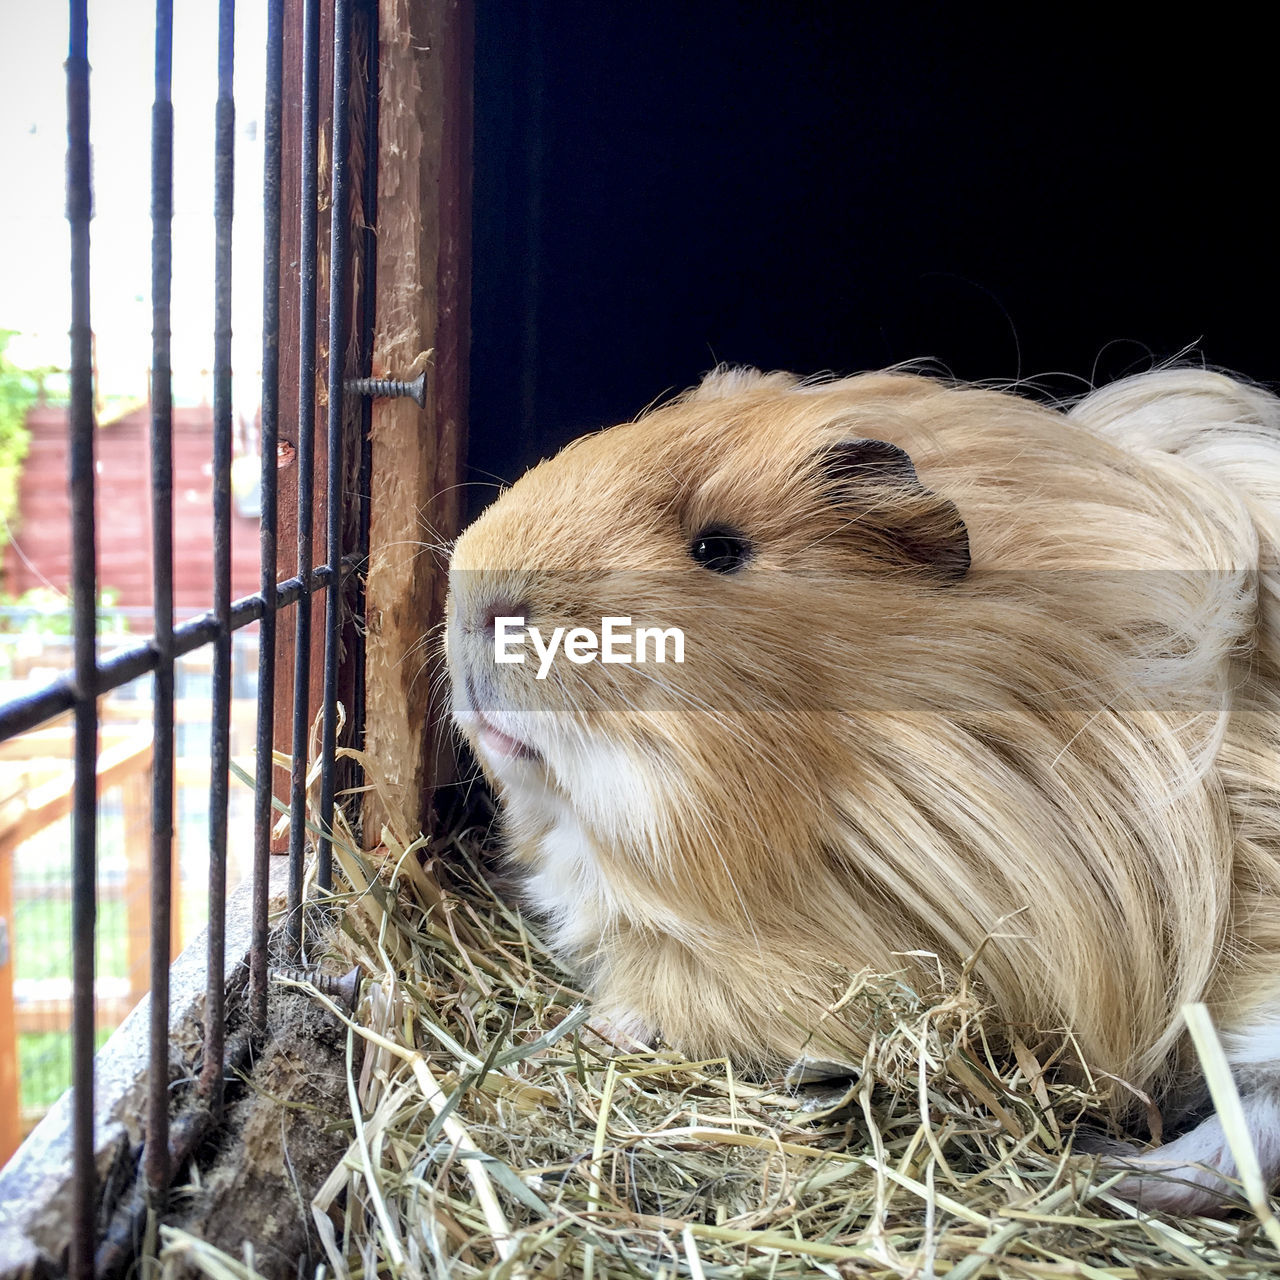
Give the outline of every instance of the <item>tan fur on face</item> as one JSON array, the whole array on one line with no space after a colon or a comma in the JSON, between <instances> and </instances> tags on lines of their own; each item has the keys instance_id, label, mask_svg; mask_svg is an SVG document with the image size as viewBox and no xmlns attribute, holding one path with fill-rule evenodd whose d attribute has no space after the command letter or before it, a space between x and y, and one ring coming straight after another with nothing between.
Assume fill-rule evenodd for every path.
<instances>
[{"instance_id":1,"label":"tan fur on face","mask_svg":"<svg viewBox=\"0 0 1280 1280\"><path fill-rule=\"evenodd\" d=\"M1045 1031L1070 1029L1084 1062L1142 1088L1163 1087L1187 1065L1179 1007L1205 998L1226 1030L1247 1028L1280 1001L1280 412L1274 398L1206 372L1153 373L1096 393L1065 415L1013 395L889 373L809 386L735 371L636 421L583 439L520 479L461 537L452 556L449 649L458 721L475 745L480 713L540 756L511 762L477 752L502 796L511 855L535 878L561 947L584 972L605 1015L644 1023L687 1052L778 1062L802 1056L858 1061L858 1010L825 1015L858 970L897 971L924 985L978 952L976 978L1007 1020ZM519 604L531 623L595 627L609 613L686 631L686 663L656 667L557 664L542 683L529 665L494 667L487 610ZM915 490L833 488L822 460L850 439L885 440L907 452L920 478ZM952 503L967 527L971 571L949 582L899 554L892 534L913 501L944 543ZM716 523L742 530L756 554L737 574L714 574L690 558L690 538Z\"/></svg>"}]
</instances>

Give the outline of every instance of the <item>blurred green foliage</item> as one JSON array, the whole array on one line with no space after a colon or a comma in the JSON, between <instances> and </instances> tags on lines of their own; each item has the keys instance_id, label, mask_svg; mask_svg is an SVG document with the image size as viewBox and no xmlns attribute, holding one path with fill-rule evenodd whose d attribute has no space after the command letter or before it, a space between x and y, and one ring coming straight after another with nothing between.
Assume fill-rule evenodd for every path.
<instances>
[{"instance_id":1,"label":"blurred green foliage","mask_svg":"<svg viewBox=\"0 0 1280 1280\"><path fill-rule=\"evenodd\" d=\"M15 365L5 353L15 331L0 329L0 551L7 544L10 535L9 522L17 506L18 484L29 443L29 434L26 424L27 411L40 395L43 379L51 370L24 370Z\"/></svg>"}]
</instances>

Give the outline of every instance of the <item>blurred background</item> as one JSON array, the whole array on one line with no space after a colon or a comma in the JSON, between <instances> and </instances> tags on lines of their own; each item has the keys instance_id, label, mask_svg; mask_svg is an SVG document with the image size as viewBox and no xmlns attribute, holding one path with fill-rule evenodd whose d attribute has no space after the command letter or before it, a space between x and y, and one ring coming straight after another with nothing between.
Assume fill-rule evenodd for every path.
<instances>
[{"instance_id":1,"label":"blurred background","mask_svg":"<svg viewBox=\"0 0 1280 1280\"><path fill-rule=\"evenodd\" d=\"M0 207L0 698L34 691L71 668L66 401L70 314L70 239L64 214L66 6L0 4L0 164L6 196ZM150 0L91 0L92 288L97 425L100 656L145 639L153 630L148 450L151 338L150 146L155 12ZM19 1117L25 1133L69 1084L72 728L68 718L0 745L0 1053L17 1055L20 1076ZM172 338L175 474L175 596L179 622L209 608L212 597L213 128L216 93L217 14L213 5L175 5L174 103L175 139ZM100 714L97 1026L104 1039L147 990L152 705L150 677L103 698ZM263 4L242 0L237 6L236 219L233 249L235 490L233 597L258 589L258 441L261 357ZM178 663L174 954L199 931L207 914L210 652L205 649ZM253 627L234 636L232 758L252 771L258 637ZM245 876L252 793L232 777L228 881L232 886Z\"/></svg>"},{"instance_id":2,"label":"blurred background","mask_svg":"<svg viewBox=\"0 0 1280 1280\"><path fill-rule=\"evenodd\" d=\"M1265 182L1274 149L1270 23L1238 6L1158 13L1143 6L1033 6L700 0L682 5L487 0L477 6L471 458L477 482L496 469L507 478L581 431L631 417L663 392L685 388L719 360L797 371L849 373L925 356L963 379L1041 378L1060 395L1187 352L1265 382L1280 379L1273 306L1280 280L1280 246Z\"/></svg>"}]
</instances>

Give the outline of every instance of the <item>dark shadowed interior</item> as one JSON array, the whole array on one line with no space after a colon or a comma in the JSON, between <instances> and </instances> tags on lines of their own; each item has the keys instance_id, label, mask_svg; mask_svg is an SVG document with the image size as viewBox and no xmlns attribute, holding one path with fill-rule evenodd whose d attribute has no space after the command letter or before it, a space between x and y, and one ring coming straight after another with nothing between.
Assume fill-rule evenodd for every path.
<instances>
[{"instance_id":1,"label":"dark shadowed interior","mask_svg":"<svg viewBox=\"0 0 1280 1280\"><path fill-rule=\"evenodd\" d=\"M508 479L579 432L627 417L721 361L844 373L924 356L968 380L1056 374L1050 389L1067 393L1195 348L1198 357L1264 381L1280 379L1272 306L1278 282L1274 200L1264 195L1271 166L1268 43L1262 30L1212 14L1138 21L1074 10L999 16L970 6L724 3L627 5L568 0L542 5L493 0L477 6L474 288L470 448L474 480L491 470Z\"/></svg>"}]
</instances>

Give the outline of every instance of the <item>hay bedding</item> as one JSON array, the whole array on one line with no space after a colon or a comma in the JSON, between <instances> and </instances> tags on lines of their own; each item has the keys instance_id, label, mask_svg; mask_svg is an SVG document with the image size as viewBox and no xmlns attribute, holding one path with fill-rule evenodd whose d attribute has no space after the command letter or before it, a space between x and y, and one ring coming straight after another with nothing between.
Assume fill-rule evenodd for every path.
<instances>
[{"instance_id":1,"label":"hay bedding","mask_svg":"<svg viewBox=\"0 0 1280 1280\"><path fill-rule=\"evenodd\" d=\"M346 1025L350 1144L312 1203L319 1274L341 1277L741 1277L853 1276L1048 1277L1255 1276L1280 1273L1279 1232L1265 1205L1222 1221L1171 1219L1140 1213L1108 1192L1112 1177L1070 1149L1098 1094L1055 1082L1033 1037L1012 1035L1013 1054L997 1055L980 1002L970 990L917 994L890 977L864 975L852 985L840 1016L867 1018L874 1035L861 1078L843 1089L740 1077L725 1061L689 1062L667 1049L627 1053L594 1037L582 998L483 872L480 833L463 831L433 846L383 847L375 862L334 844L348 886L327 964L360 967L368 979L354 1019L309 987ZM234 1258L177 1229L161 1228L163 1273L256 1276L252 1242Z\"/></svg>"}]
</instances>

